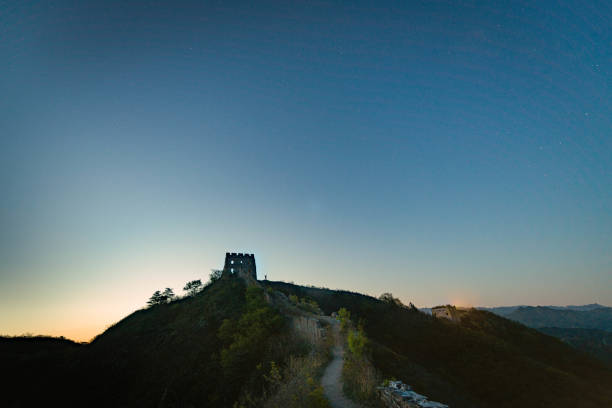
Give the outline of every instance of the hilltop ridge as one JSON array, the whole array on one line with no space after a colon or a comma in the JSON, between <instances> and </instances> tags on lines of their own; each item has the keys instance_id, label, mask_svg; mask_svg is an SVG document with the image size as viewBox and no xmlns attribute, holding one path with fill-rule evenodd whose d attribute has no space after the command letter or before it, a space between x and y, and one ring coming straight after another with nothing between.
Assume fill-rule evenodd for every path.
<instances>
[{"instance_id":1,"label":"hilltop ridge","mask_svg":"<svg viewBox=\"0 0 612 408\"><path fill-rule=\"evenodd\" d=\"M27 344L17 339L0 341L0 354L12 375L7 384L8 406L31 406L51 403L76 404L85 401L94 406L194 406L227 407L239 402L245 406L275 406L297 391L287 385L301 379L305 392L301 406L326 406L317 382L326 359L323 347L313 349L313 344L326 339L325 327L311 324L308 316L329 315L344 307L367 338L367 353L378 378L396 378L410 384L418 392L456 408L538 406L545 407L599 407L612 405L612 370L554 338L492 313L474 309L463 311L459 323L437 319L410 306L405 306L391 296L381 299L353 292L301 286L283 282L260 281L251 287L236 275L213 282L196 295L134 312L85 345L63 343L57 347L44 347L32 340ZM40 393L26 392L35 385ZM308 350L322 350L315 356ZM301 361L298 371L296 361Z\"/></svg>"}]
</instances>

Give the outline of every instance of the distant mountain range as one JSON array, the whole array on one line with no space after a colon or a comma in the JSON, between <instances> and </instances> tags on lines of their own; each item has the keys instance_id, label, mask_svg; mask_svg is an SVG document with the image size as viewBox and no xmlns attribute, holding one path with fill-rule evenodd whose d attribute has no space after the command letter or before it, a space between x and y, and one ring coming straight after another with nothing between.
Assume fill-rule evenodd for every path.
<instances>
[{"instance_id":1,"label":"distant mountain range","mask_svg":"<svg viewBox=\"0 0 612 408\"><path fill-rule=\"evenodd\" d=\"M488 308L486 307L478 307L478 309L487 310L504 317L507 317L513 313L520 309L530 309L543 308L552 310L565 311L569 311L584 312L591 311L599 309L609 309L611 308L595 303L592 304L582 305L554 306L552 305L544 306L530 306L526 305L506 306Z\"/></svg>"},{"instance_id":2,"label":"distant mountain range","mask_svg":"<svg viewBox=\"0 0 612 408\"><path fill-rule=\"evenodd\" d=\"M579 350L591 355L612 366L612 308L595 303L586 305L576 306L516 306L485 308L480 309L489 311L500 316L519 322L525 325L536 329L548 335L558 338Z\"/></svg>"},{"instance_id":3,"label":"distant mountain range","mask_svg":"<svg viewBox=\"0 0 612 408\"><path fill-rule=\"evenodd\" d=\"M476 307L476 309L489 311L496 314L500 316L506 317L519 309L524 308L546 308L554 310L588 311L591 311L597 309L610 309L609 307L595 303L591 304L581 305L553 306L555 305L541 306L518 305L512 306L486 307ZM431 308L420 308L421 311L428 314L431 314Z\"/></svg>"},{"instance_id":4,"label":"distant mountain range","mask_svg":"<svg viewBox=\"0 0 612 408\"><path fill-rule=\"evenodd\" d=\"M608 307L595 303L592 304L576 306L577 305L560 306L545 306L554 309L562 310L567 309L567 310L584 311L588 311L601 308L606 308Z\"/></svg>"},{"instance_id":5,"label":"distant mountain range","mask_svg":"<svg viewBox=\"0 0 612 408\"><path fill-rule=\"evenodd\" d=\"M612 308L596 304L576 306L518 306L487 308L480 308L510 319L514 320L533 328L551 327L564 328L589 329L597 329L607 331L612 331Z\"/></svg>"}]
</instances>

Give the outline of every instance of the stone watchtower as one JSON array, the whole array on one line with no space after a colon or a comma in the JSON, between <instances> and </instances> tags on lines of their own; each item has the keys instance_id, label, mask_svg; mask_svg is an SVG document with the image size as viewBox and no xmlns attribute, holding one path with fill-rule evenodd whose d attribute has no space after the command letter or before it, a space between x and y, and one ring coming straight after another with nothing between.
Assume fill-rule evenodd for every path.
<instances>
[{"instance_id":1,"label":"stone watchtower","mask_svg":"<svg viewBox=\"0 0 612 408\"><path fill-rule=\"evenodd\" d=\"M230 275L235 275L250 279L257 281L256 266L254 254L232 253L227 252L225 258L225 262L223 270L223 275L229 276Z\"/></svg>"}]
</instances>

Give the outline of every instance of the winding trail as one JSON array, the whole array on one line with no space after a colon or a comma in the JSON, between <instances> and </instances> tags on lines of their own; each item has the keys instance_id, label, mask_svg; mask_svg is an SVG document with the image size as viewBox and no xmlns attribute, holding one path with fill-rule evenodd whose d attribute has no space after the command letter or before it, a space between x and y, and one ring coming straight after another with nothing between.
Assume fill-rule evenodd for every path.
<instances>
[{"instance_id":1,"label":"winding trail","mask_svg":"<svg viewBox=\"0 0 612 408\"><path fill-rule=\"evenodd\" d=\"M359 405L345 397L342 391L342 385L341 376L343 364L344 346L340 336L340 327L339 323L335 318L328 317L321 318L331 325L331 331L335 340L335 345L333 349L333 359L326 368L324 373L321 379L321 383L325 394L333 408L360 408Z\"/></svg>"}]
</instances>

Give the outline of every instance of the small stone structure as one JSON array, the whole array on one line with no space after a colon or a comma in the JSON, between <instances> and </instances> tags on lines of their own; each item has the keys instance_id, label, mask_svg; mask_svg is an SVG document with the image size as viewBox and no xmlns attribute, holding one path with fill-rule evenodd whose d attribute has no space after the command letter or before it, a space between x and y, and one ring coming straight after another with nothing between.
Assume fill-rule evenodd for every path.
<instances>
[{"instance_id":1,"label":"small stone structure","mask_svg":"<svg viewBox=\"0 0 612 408\"><path fill-rule=\"evenodd\" d=\"M223 275L225 276L236 275L246 279L257 281L256 265L255 261L254 254L240 253L231 253L227 252L225 258L225 262L223 270Z\"/></svg>"},{"instance_id":2,"label":"small stone structure","mask_svg":"<svg viewBox=\"0 0 612 408\"><path fill-rule=\"evenodd\" d=\"M433 316L437 318L444 318L453 321L458 321L459 317L456 309L454 306L446 305L444 306L436 306L431 309Z\"/></svg>"},{"instance_id":3,"label":"small stone structure","mask_svg":"<svg viewBox=\"0 0 612 408\"><path fill-rule=\"evenodd\" d=\"M378 391L381 398L386 407L391 408L449 408L448 405L433 401L429 401L426 396L414 392L410 386L400 381L390 381L388 386L384 387L378 387Z\"/></svg>"}]
</instances>

